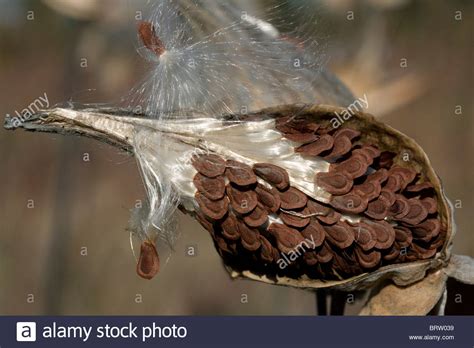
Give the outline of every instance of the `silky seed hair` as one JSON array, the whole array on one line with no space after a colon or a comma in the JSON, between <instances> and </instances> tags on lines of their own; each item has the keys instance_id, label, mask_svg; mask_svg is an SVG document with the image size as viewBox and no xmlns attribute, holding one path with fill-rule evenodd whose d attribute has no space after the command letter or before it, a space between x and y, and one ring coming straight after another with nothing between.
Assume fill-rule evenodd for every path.
<instances>
[{"instance_id":1,"label":"silky seed hair","mask_svg":"<svg viewBox=\"0 0 474 348\"><path fill-rule=\"evenodd\" d=\"M215 1L165 0L149 2L149 17L137 23L138 37L141 45L139 52L149 63L150 69L144 81L124 99L126 106L148 117L158 119L169 134L185 133L189 140L189 147L172 137L164 137L162 132L141 131L134 136L134 149L147 194L147 204L134 210L129 229L142 240L160 240L172 248L178 236L174 214L179 203L189 206L194 195L192 180L195 172L190 163L190 157L196 150L196 144L200 136L224 153L232 149L233 153L241 153L250 158L271 161L291 161L296 174L308 191L314 188L311 178L305 177L308 168L317 169L325 164L305 160L292 154L292 148L274 129L272 121L239 124L238 113L288 102L314 102L314 88L310 85L322 70L325 52L305 24L313 25L316 18L309 18L304 7L293 7L287 2L282 2L277 6L264 10L263 19L234 5L234 1ZM222 116L231 113L237 116L231 124L222 121ZM292 31L282 34L276 26L290 27ZM188 120L196 117L196 111L203 115L203 119Z\"/></svg>"}]
</instances>

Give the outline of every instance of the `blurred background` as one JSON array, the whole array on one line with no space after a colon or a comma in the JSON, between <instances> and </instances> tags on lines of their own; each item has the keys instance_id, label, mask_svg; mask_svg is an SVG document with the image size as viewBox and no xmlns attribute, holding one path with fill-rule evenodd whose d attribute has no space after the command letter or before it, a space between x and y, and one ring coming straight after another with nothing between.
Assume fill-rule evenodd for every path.
<instances>
[{"instance_id":1,"label":"blurred background","mask_svg":"<svg viewBox=\"0 0 474 348\"><path fill-rule=\"evenodd\" d=\"M147 281L138 278L126 228L130 209L145 196L140 176L133 158L109 146L87 139L21 132L8 132L0 129L0 315L77 314L217 315L222 314L258 315L313 315L315 311L314 295L306 291L267 285L244 280L230 280L206 231L188 217L180 215L181 237L172 256L155 280ZM474 140L473 123L473 2L468 0L437 1L419 0L307 0L306 4L315 14L318 37L323 43L328 65L357 96L368 95L370 112L413 138L423 147L444 184L448 196L456 205L455 214L458 230L453 252L474 256L474 235L470 221L473 209ZM84 103L117 101L139 82L146 70L145 62L137 55L136 15L145 3L131 0L24 0L16 1L0 0L0 115L15 114L46 93L51 105L70 101ZM454 287L449 299L454 313L473 312L474 305L464 289ZM256 12L277 3L275 1L243 1L242 6ZM452 300L457 292L463 295L461 304ZM349 305L349 313L356 313L356 306ZM187 253L191 246L196 252L193 257Z\"/></svg>"}]
</instances>

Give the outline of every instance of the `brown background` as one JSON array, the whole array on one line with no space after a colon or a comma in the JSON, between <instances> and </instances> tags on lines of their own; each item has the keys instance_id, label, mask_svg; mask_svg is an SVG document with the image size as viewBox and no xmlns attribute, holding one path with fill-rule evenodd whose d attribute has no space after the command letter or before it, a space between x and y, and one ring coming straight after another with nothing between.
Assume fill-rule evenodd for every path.
<instances>
[{"instance_id":1,"label":"brown background","mask_svg":"<svg viewBox=\"0 0 474 348\"><path fill-rule=\"evenodd\" d=\"M52 135L1 131L0 135L0 314L184 314L315 314L314 296L309 292L246 281L231 281L224 270L207 233L188 217L180 217L182 236L171 258L158 277L149 282L136 277L134 259L125 230L130 209L144 193L134 159L110 147L90 140ZM375 1L306 1L320 18L318 30L325 39L329 65L358 96L369 95L370 111L380 116L384 121L417 140L427 153L440 177L451 200L461 202L462 208L455 210L458 229L454 252L474 256L474 235L472 231L473 191L473 138L472 1ZM62 0L36 1L4 1L0 2L0 115L22 109L46 91L52 104L71 100L84 103L117 100L138 82L144 70L142 61L135 51L137 46L133 16L137 3L132 1L97 1L71 10L71 1ZM197 257L187 257L184 250L191 245L197 247ZM25 20L29 9L35 12L35 21ZM84 56L88 61L88 68L81 68L79 64ZM462 11L462 21L455 21L455 11ZM462 115L455 115L456 105L462 105ZM348 11L354 11L354 20L347 20ZM34 200L34 209L27 209L28 200ZM87 247L88 256L81 256L81 247ZM273 1L262 1L261 6L270 6ZM83 162L85 152L89 154L90 162ZM408 68L399 67L405 57ZM28 302L29 293L35 298Z\"/></svg>"}]
</instances>

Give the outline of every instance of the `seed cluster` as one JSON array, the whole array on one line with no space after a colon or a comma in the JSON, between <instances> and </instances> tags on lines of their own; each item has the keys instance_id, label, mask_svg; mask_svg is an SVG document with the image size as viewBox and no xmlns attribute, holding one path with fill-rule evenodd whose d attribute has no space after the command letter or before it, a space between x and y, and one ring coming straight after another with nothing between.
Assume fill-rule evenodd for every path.
<instances>
[{"instance_id":1,"label":"seed cluster","mask_svg":"<svg viewBox=\"0 0 474 348\"><path fill-rule=\"evenodd\" d=\"M446 236L446 230L438 218L436 193L431 183L423 180L420 174L408 166L404 167L394 164L395 153L379 150L376 144L364 143L359 131L347 127L334 129L320 125L305 118L282 117L276 120L276 128L287 139L295 142L295 152L306 158L321 158L330 163L329 171L315 174L315 184L332 194L329 204L319 202L291 185L288 173L284 168L268 163L255 163L252 167L238 161L225 159L213 154L203 155L193 159L193 164L198 173L194 176L194 184L197 190L195 197L197 203L196 218L210 233L223 260L234 268L247 269L270 276L275 275L298 277L304 274L312 278L327 279L344 279L389 264L432 258L442 246ZM278 263L282 258L288 261L290 254L297 255L285 268Z\"/></svg>"}]
</instances>

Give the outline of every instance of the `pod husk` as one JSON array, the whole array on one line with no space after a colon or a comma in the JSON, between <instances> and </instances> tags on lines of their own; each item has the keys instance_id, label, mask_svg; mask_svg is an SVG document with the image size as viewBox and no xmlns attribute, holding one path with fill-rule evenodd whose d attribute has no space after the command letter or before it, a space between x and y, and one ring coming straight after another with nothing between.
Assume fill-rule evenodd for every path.
<instances>
[{"instance_id":1,"label":"pod husk","mask_svg":"<svg viewBox=\"0 0 474 348\"><path fill-rule=\"evenodd\" d=\"M436 174L425 152L414 140L401 132L379 121L372 114L356 111L344 124L362 132L361 140L377 144L378 148L383 151L391 151L396 153L407 152L410 157L410 165L420 173L422 178L431 182L434 186L438 199L438 212L440 220L447 230L446 239L442 249L431 259L403 263L384 266L369 273L365 273L343 280L324 280L312 279L306 276L296 279L285 277L268 278L264 275L256 274L248 270L240 271L235 270L226 265L227 270L232 278L245 278L271 284L310 289L319 289L324 288L345 291L353 291L366 289L374 287L376 283L389 280L399 286L406 286L416 283L425 277L428 272L434 272L446 266L450 260L452 241L456 231L453 216L453 208L444 193L440 179ZM308 117L320 123L329 123L332 118L346 110L345 108L328 105L286 105L264 109L250 116L269 115L275 118L292 115L299 115Z\"/></svg>"}]
</instances>

